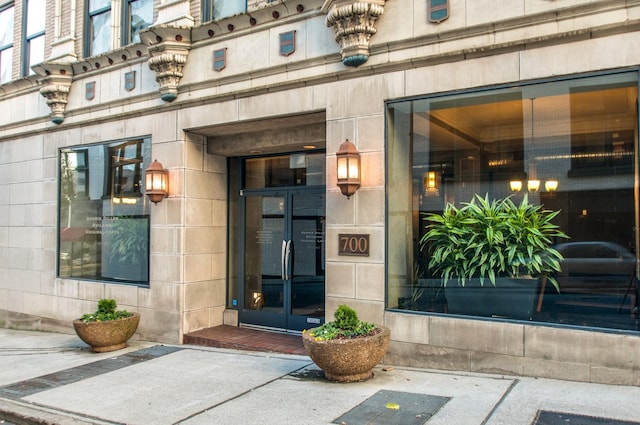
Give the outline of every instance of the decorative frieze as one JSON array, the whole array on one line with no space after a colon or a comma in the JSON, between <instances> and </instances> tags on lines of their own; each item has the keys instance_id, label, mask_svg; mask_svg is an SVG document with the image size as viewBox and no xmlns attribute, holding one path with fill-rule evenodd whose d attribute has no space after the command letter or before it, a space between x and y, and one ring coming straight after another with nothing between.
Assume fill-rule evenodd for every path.
<instances>
[{"instance_id":1,"label":"decorative frieze","mask_svg":"<svg viewBox=\"0 0 640 425\"><path fill-rule=\"evenodd\" d=\"M326 23L328 27L333 27L336 35L335 39L341 46L342 61L345 65L357 67L369 59L369 45L371 36L376 33L375 23L378 17L383 13L386 0L326 0L322 7L322 12L327 14Z\"/></svg>"},{"instance_id":2,"label":"decorative frieze","mask_svg":"<svg viewBox=\"0 0 640 425\"><path fill-rule=\"evenodd\" d=\"M70 63L45 62L33 67L36 73L40 76L39 82L42 86L39 93L44 97L51 111L50 116L51 121L56 124L61 124L64 120L65 109L67 104L72 83L73 71L72 67Z\"/></svg>"},{"instance_id":3,"label":"decorative frieze","mask_svg":"<svg viewBox=\"0 0 640 425\"><path fill-rule=\"evenodd\" d=\"M189 27L179 27L162 26L150 28L140 33L141 40L146 44L149 55L148 66L156 75L156 80L160 86L161 99L170 103L177 98L179 82L183 76L183 68L187 61L188 54L191 46L191 31Z\"/></svg>"}]
</instances>

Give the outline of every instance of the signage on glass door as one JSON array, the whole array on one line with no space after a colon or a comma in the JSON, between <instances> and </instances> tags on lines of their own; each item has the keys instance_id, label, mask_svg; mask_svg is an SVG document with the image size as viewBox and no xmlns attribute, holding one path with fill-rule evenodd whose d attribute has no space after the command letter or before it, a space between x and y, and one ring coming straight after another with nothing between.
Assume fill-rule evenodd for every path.
<instances>
[{"instance_id":1,"label":"signage on glass door","mask_svg":"<svg viewBox=\"0 0 640 425\"><path fill-rule=\"evenodd\" d=\"M339 234L339 246L338 255L345 256L369 256L369 234Z\"/></svg>"}]
</instances>

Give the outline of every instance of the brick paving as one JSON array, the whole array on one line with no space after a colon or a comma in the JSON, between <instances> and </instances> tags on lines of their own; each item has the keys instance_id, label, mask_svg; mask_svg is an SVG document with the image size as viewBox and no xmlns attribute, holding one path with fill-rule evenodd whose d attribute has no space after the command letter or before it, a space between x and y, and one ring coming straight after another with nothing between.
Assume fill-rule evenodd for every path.
<instances>
[{"instance_id":1,"label":"brick paving","mask_svg":"<svg viewBox=\"0 0 640 425\"><path fill-rule=\"evenodd\" d=\"M187 344L230 349L305 355L307 354L303 346L302 339L300 335L282 333L270 331L245 328L225 325L204 329L186 334L184 336L184 344Z\"/></svg>"}]
</instances>

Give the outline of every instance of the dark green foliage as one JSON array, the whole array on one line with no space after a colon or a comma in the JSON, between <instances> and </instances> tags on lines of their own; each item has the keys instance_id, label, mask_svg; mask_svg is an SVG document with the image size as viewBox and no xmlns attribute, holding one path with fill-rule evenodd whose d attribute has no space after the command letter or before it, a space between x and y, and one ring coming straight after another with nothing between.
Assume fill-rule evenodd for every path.
<instances>
[{"instance_id":1,"label":"dark green foliage","mask_svg":"<svg viewBox=\"0 0 640 425\"><path fill-rule=\"evenodd\" d=\"M114 320L129 317L133 314L124 310L117 310L117 305L115 300L111 299L102 299L98 301L98 307L97 312L89 314L85 314L80 318L83 322L106 321Z\"/></svg>"},{"instance_id":2,"label":"dark green foliage","mask_svg":"<svg viewBox=\"0 0 640 425\"><path fill-rule=\"evenodd\" d=\"M337 327L341 329L348 330L354 330L358 325L359 321L356 311L345 305L340 305L334 314L334 321Z\"/></svg>"},{"instance_id":3,"label":"dark green foliage","mask_svg":"<svg viewBox=\"0 0 640 425\"><path fill-rule=\"evenodd\" d=\"M544 210L542 205L533 205L529 203L526 194L520 204L516 205L510 198L489 201L488 195L483 198L477 194L475 199L459 208L449 203L442 214L429 214L425 217L430 223L427 227L428 231L420 240L421 247L430 253L429 268L441 276L446 284L451 279L457 279L462 286L469 278L479 278L482 284L487 277L494 286L496 277L536 277L546 274L549 281L559 290L558 284L552 273L560 271L560 262L564 257L553 247L556 238L569 238L552 221L560 211Z\"/></svg>"},{"instance_id":4,"label":"dark green foliage","mask_svg":"<svg viewBox=\"0 0 640 425\"><path fill-rule=\"evenodd\" d=\"M312 330L310 335L317 340L324 340L352 338L374 334L378 328L375 324L360 321L357 316L357 312L345 305L340 305L334 314L334 321L325 323L319 327Z\"/></svg>"}]
</instances>

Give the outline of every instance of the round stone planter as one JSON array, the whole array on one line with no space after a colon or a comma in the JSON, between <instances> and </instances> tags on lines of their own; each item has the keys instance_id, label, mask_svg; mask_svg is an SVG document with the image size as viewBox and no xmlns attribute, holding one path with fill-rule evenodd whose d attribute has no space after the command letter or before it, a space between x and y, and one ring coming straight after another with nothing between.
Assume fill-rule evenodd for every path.
<instances>
[{"instance_id":1,"label":"round stone planter","mask_svg":"<svg viewBox=\"0 0 640 425\"><path fill-rule=\"evenodd\" d=\"M316 365L324 371L325 377L329 380L341 382L355 382L370 379L373 375L373 369L383 358L387 350L390 340L390 329L380 325L381 332L374 335L349 339L320 340L316 341L310 334L313 329L303 333L303 344L307 352Z\"/></svg>"},{"instance_id":2,"label":"round stone planter","mask_svg":"<svg viewBox=\"0 0 640 425\"><path fill-rule=\"evenodd\" d=\"M139 322L141 316L137 313L132 313L132 316L111 321L91 322L84 322L78 319L73 321L74 329L81 340L90 345L93 352L105 352L118 350L126 347L126 341L136 332Z\"/></svg>"}]
</instances>

